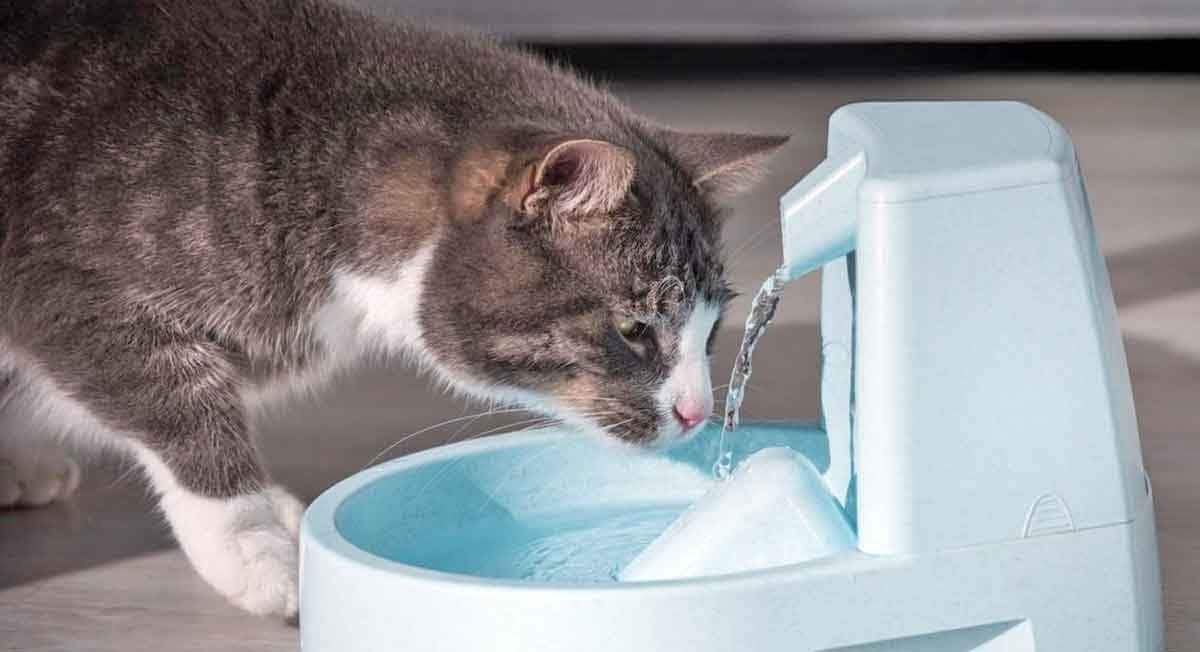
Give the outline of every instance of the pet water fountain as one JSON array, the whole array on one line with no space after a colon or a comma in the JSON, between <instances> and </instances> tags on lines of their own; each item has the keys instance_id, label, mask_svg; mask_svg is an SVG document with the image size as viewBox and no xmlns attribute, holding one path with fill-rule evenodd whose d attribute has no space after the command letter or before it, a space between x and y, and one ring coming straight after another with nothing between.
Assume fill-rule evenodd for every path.
<instances>
[{"instance_id":1,"label":"pet water fountain","mask_svg":"<svg viewBox=\"0 0 1200 652\"><path fill-rule=\"evenodd\" d=\"M831 117L827 159L781 199L784 258L778 281L822 269L822 417L819 424L747 423L727 435L734 475L722 483L711 473L720 432L714 428L666 456L639 453L556 429L525 431L424 451L363 471L328 490L309 507L302 529L301 638L304 651L716 652L728 650L858 652L1162 652L1161 601L1151 490L1142 462L1128 375L1111 292L1071 142L1058 124L1030 106L1012 102L856 103Z\"/></svg>"}]
</instances>

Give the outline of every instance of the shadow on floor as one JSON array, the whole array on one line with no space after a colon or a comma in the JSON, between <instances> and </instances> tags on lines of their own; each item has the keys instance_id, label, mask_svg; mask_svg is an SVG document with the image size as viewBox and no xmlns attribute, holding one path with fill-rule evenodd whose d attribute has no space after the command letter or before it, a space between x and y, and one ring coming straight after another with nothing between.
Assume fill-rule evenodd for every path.
<instances>
[{"instance_id":1,"label":"shadow on floor","mask_svg":"<svg viewBox=\"0 0 1200 652\"><path fill-rule=\"evenodd\" d=\"M105 460L85 470L84 481L78 493L68 501L37 509L0 510L0 589L6 588L126 558L168 549L175 545L154 509L140 475L113 460Z\"/></svg>"}]
</instances>

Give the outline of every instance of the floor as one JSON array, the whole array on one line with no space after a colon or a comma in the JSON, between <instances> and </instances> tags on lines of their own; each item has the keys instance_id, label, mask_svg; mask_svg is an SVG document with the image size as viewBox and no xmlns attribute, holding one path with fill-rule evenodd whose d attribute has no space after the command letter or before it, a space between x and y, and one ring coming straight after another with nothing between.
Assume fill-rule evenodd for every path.
<instances>
[{"instance_id":1,"label":"floor","mask_svg":"<svg viewBox=\"0 0 1200 652\"><path fill-rule=\"evenodd\" d=\"M795 137L758 193L739 202L728 227L733 277L748 292L779 260L775 198L823 156L826 117L835 107L854 100L892 98L1018 98L1030 101L1063 122L1073 136L1082 161L1125 332L1147 466L1155 482L1165 587L1168 649L1177 652L1200 650L1200 408L1200 214L1200 78L1183 76L1009 73L861 74L839 77L810 72L754 79L709 74L699 79L623 78L614 89L643 112L682 128L788 132ZM101 460L90 470L83 489L73 501L42 510L0 513L0 649L37 651L170 649L179 651L295 649L297 630L279 622L243 615L221 601L194 576L151 507L140 481L118 460ZM439 395L402 369L370 369L314 405L296 405L267 422L263 442L277 476L306 499L363 466L403 435L466 413L469 408ZM787 294L779 321L762 344L746 409L751 418L816 415L816 280L806 278ZM459 434L454 425L434 429L384 453L383 459L455 438L482 435L505 424L484 418ZM725 378L738 333L723 332L716 376ZM744 299L732 312L744 315Z\"/></svg>"}]
</instances>

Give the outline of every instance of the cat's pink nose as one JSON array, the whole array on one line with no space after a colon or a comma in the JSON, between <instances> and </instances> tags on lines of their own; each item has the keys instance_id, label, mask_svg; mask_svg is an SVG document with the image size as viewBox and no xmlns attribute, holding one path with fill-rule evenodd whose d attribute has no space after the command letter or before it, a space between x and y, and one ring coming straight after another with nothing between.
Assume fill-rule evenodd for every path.
<instances>
[{"instance_id":1,"label":"cat's pink nose","mask_svg":"<svg viewBox=\"0 0 1200 652\"><path fill-rule=\"evenodd\" d=\"M675 402L674 409L675 416L685 430L689 430L704 422L708 417L712 410L713 405L711 399L707 400L688 398L680 398Z\"/></svg>"}]
</instances>

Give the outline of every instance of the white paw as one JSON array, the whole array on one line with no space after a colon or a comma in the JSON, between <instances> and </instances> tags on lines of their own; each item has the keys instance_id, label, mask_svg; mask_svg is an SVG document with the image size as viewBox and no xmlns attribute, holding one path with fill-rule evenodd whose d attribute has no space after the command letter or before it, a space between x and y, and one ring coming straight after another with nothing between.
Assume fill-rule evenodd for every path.
<instances>
[{"instance_id":1,"label":"white paw","mask_svg":"<svg viewBox=\"0 0 1200 652\"><path fill-rule=\"evenodd\" d=\"M275 525L238 532L233 538L239 557L232 561L240 576L237 582L222 591L234 604L252 613L264 615L278 615L288 618L296 616L298 608L298 561L297 542L292 532Z\"/></svg>"},{"instance_id":2,"label":"white paw","mask_svg":"<svg viewBox=\"0 0 1200 652\"><path fill-rule=\"evenodd\" d=\"M30 449L7 449L0 454L0 508L42 506L70 495L78 488L81 476L79 465L59 448L51 446L38 446Z\"/></svg>"},{"instance_id":3,"label":"white paw","mask_svg":"<svg viewBox=\"0 0 1200 652\"><path fill-rule=\"evenodd\" d=\"M272 488L256 494L227 499L210 499L178 489L162 495L162 505L182 547L197 571L209 584L238 607L255 614L295 617L298 606L298 542L295 530L302 507L298 501L281 489Z\"/></svg>"}]
</instances>

